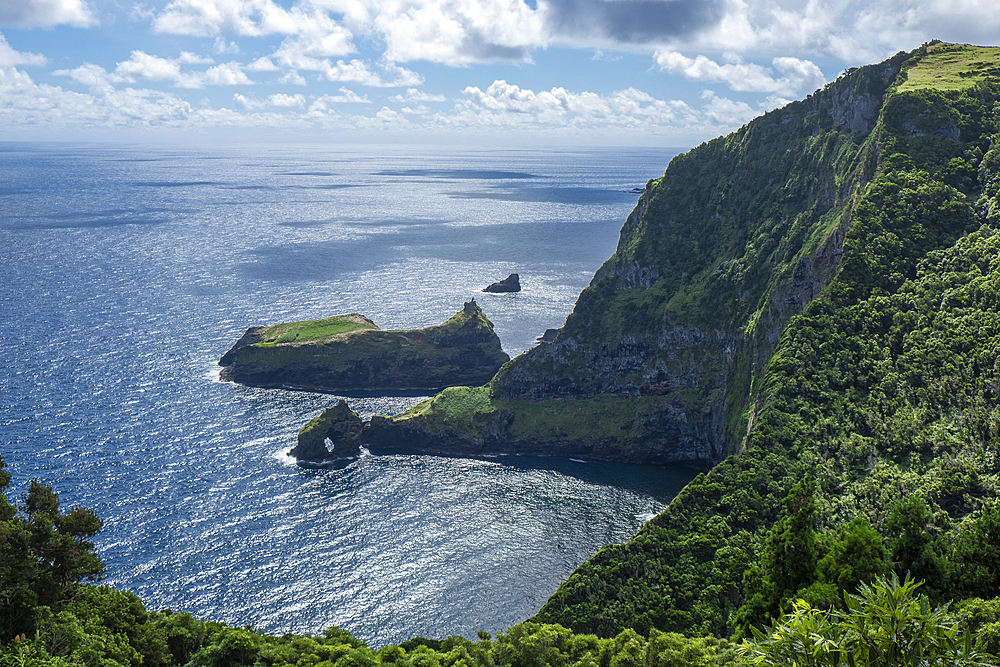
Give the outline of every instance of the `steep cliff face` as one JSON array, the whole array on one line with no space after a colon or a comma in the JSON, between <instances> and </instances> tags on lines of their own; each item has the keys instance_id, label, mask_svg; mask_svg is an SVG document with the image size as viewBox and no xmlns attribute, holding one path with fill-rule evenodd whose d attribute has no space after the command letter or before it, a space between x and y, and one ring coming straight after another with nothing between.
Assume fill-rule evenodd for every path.
<instances>
[{"instance_id":1,"label":"steep cliff face","mask_svg":"<svg viewBox=\"0 0 1000 667\"><path fill-rule=\"evenodd\" d=\"M475 302L471 301L450 319L442 324L418 330L381 331L369 320L359 315L338 316L324 320L251 328L220 360L222 379L262 387L292 387L324 391L410 389L438 389L443 387L486 382L509 357L503 351L492 324Z\"/></svg>"},{"instance_id":2,"label":"steep cliff face","mask_svg":"<svg viewBox=\"0 0 1000 667\"><path fill-rule=\"evenodd\" d=\"M429 410L379 422L371 434L381 446L411 446L444 452L442 433L449 433L447 451L466 450L518 451L637 462L717 461L741 447L753 405L754 382L770 358L784 325L828 285L840 266L845 230L850 226L860 187L872 176L880 154L873 134L886 91L908 55L901 54L881 64L853 71L814 95L757 119L731 135L713 140L673 159L662 178L651 181L623 227L616 252L597 273L553 341L542 344L505 365L489 385L490 399L471 430L446 425Z\"/></svg>"},{"instance_id":3,"label":"steep cliff face","mask_svg":"<svg viewBox=\"0 0 1000 667\"><path fill-rule=\"evenodd\" d=\"M775 275L782 277L746 306L700 296L699 304L718 307L675 315L678 326L708 330L697 318L715 318L719 330L736 337L732 363L724 367L728 407L746 405L736 389L743 367L751 371L752 421L740 439L728 412L726 446L742 441L743 448L694 480L627 544L607 546L580 567L545 604L535 620L562 624L577 631L613 635L626 628L724 635L742 628L744 620L764 613L761 572L770 566L762 556L769 531L785 511L784 498L793 484L807 477L815 481L815 526L830 529L860 518L880 532L897 575L914 572L941 601L997 593L997 560L982 566L963 544L970 528L1000 502L1000 326L997 307L1000 259L1000 49L931 43L909 58L876 112L853 172L856 184L832 197L827 220L798 245L803 249ZM908 552L892 513L913 503L925 503L927 510L904 529L934 547L938 565L920 570L924 551ZM611 263L592 290L609 278L633 284L653 266L642 246L635 246L624 270ZM825 90L848 127L871 115L868 100L853 112L841 88L844 78ZM882 82L886 64L848 74ZM561 335L582 338L587 327L576 329L573 314ZM584 323L598 328L608 319L596 308ZM811 580L790 593L808 598ZM742 340L735 325L750 312ZM725 281L717 280L718 294L727 295Z\"/></svg>"}]
</instances>

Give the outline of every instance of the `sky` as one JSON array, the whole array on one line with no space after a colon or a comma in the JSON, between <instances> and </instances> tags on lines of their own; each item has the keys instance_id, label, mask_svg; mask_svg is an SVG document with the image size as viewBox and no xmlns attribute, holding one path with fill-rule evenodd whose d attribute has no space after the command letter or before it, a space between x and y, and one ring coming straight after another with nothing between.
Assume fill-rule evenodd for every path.
<instances>
[{"instance_id":1,"label":"sky","mask_svg":"<svg viewBox=\"0 0 1000 667\"><path fill-rule=\"evenodd\" d=\"M1000 39L1000 13L990 0L241 0L0 0L0 140L203 142L436 143L506 146L597 145L691 146L736 129L755 116L809 94L838 77L847 68L877 62L932 39L994 46Z\"/></svg>"}]
</instances>

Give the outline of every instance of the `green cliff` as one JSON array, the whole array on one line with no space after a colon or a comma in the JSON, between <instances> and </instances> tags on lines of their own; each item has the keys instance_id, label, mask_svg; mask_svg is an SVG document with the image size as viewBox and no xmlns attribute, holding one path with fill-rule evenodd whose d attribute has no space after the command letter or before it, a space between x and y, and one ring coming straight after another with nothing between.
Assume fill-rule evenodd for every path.
<instances>
[{"instance_id":1,"label":"green cliff","mask_svg":"<svg viewBox=\"0 0 1000 667\"><path fill-rule=\"evenodd\" d=\"M489 385L489 400L482 403L470 430L440 421L451 395L437 397L442 409L417 408L394 419L373 422L372 437L378 444L409 443L431 450L532 452L641 463L680 461L715 462L740 449L754 405L755 379L760 377L788 320L822 292L840 266L845 233L851 224L860 195L877 170L881 153L875 131L886 92L908 56L901 54L884 63L850 73L816 94L759 118L732 134L709 142L673 159L662 178L651 181L623 227L617 250L596 275L556 337L506 364Z\"/></svg>"},{"instance_id":2,"label":"green cliff","mask_svg":"<svg viewBox=\"0 0 1000 667\"><path fill-rule=\"evenodd\" d=\"M474 300L444 323L418 330L383 331L365 317L355 314L337 316L325 319L250 328L220 360L222 379L260 387L291 387L323 391L433 389L488 381L502 364L509 360L490 322Z\"/></svg>"},{"instance_id":3,"label":"green cliff","mask_svg":"<svg viewBox=\"0 0 1000 667\"><path fill-rule=\"evenodd\" d=\"M380 445L453 453L522 452L638 462L707 461L716 466L694 481L628 544L606 547L567 580L534 619L611 637L627 628L725 636L772 617L791 594L836 601L853 577L817 573L833 536L815 540L800 577L775 588L779 575L771 571L790 492L798 481L814 479L814 512L805 523L854 541L871 526L899 576L920 571L933 598L992 597L1000 586L1000 560L982 551L1000 538L1000 467L1000 332L996 312L1000 274L1000 49L931 43L878 64L849 71L823 89L674 159L662 178L651 181L623 227L616 253L598 272L556 337L506 364L486 387L451 389L395 418L373 418L362 437Z\"/></svg>"},{"instance_id":4,"label":"green cliff","mask_svg":"<svg viewBox=\"0 0 1000 667\"><path fill-rule=\"evenodd\" d=\"M810 538L812 527L831 535L876 529L868 539L873 553L885 549L885 567L926 580L925 591L938 601L995 596L1000 588L1000 555L996 551L1000 518L1000 314L1000 50L931 43L909 55L847 74L810 100L836 97L903 65L879 105L868 134L858 136L857 171L834 169L837 181L859 175L844 223L839 268L808 304L783 327L765 326L776 338L767 354L752 357L750 395L732 394L723 451L741 450L696 479L628 544L607 547L576 571L539 612L537 620L608 635L627 627L725 635L765 621L794 595L835 604L851 586L822 570L834 557L830 539ZM788 517L809 484L811 497L798 543ZM774 121L767 117L718 142L726 144ZM748 435L740 438L737 411L751 405ZM747 310L719 304L718 319L730 319ZM792 577L774 564L799 561L802 571ZM759 147L779 155L785 143L774 137ZM818 237L819 247L842 232ZM808 177L792 170L787 182ZM605 274L620 270L617 256ZM749 325L761 328L766 311Z\"/></svg>"}]
</instances>

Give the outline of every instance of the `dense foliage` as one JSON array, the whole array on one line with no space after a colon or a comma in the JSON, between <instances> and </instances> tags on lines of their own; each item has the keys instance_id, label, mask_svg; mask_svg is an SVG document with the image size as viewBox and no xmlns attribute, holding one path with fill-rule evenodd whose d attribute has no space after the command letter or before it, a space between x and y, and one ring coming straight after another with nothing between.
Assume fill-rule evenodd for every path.
<instances>
[{"instance_id":1,"label":"dense foliage","mask_svg":"<svg viewBox=\"0 0 1000 667\"><path fill-rule=\"evenodd\" d=\"M828 604L860 579L831 561L830 530L872 557L865 576L878 575L879 540L887 554L885 569L927 580L925 591L936 602L973 596L994 597L1000 585L997 548L998 458L1000 451L1000 216L1000 146L997 84L983 84L954 92L918 91L890 95L870 140L879 150L878 166L857 205L845 242L842 269L826 290L786 327L764 374L754 380L755 403L743 452L696 479L628 544L606 547L571 576L535 619L562 623L577 630L611 636L626 627L728 635L787 610L793 595ZM826 536L812 539L784 505L790 491L807 477L816 481L811 501L800 508ZM798 557L794 569L782 571L770 561L777 549Z\"/></svg>"},{"instance_id":2,"label":"dense foliage","mask_svg":"<svg viewBox=\"0 0 1000 667\"><path fill-rule=\"evenodd\" d=\"M3 493L10 483L10 474L5 471L6 464L0 457L0 641L6 641L22 629L31 626L45 610L62 608L74 598L82 581L95 580L103 573L104 564L93 551L93 543L89 541L100 529L103 522L89 510L76 506L68 512L61 512L58 495L35 479L19 505L12 505Z\"/></svg>"},{"instance_id":3,"label":"dense foliage","mask_svg":"<svg viewBox=\"0 0 1000 667\"><path fill-rule=\"evenodd\" d=\"M32 605L30 613L8 618L8 635L0 645L0 665L24 667L175 667L689 667L771 665L900 665L930 664L979 666L994 657L983 651L996 650L1000 641L1000 599L970 601L958 615L943 607L932 610L927 600L914 594L918 584L909 579L900 584L896 577L876 580L871 586L851 580L861 593L845 595L841 606L826 612L797 599L789 612L776 619L767 633L754 629L756 639L739 645L712 637L689 638L681 634L650 629L646 637L629 628L610 638L575 633L559 625L524 622L494 637L481 631L476 641L454 635L443 640L418 638L374 650L342 629L331 627L320 635L287 633L277 636L200 619L184 612L149 613L135 595L105 587L77 583L70 594L47 605ZM766 578L792 577L800 584L811 576L795 566L822 540L811 532L814 484L808 481L795 486L787 498L787 514L771 532ZM843 568L823 563L856 564L858 551L849 536L860 531L854 526L829 536L817 571L835 577ZM28 571L40 560L42 547L37 544L24 551L5 550L0 556L4 573ZM99 564L88 542L80 551ZM8 511L4 529L19 519ZM14 580L4 579L5 590ZM981 639L974 645L973 632Z\"/></svg>"},{"instance_id":4,"label":"dense foliage","mask_svg":"<svg viewBox=\"0 0 1000 667\"><path fill-rule=\"evenodd\" d=\"M917 595L918 584L909 578L901 584L896 577L876 580L872 586L864 585L859 595L845 595L845 609L826 612L813 608L803 600L796 600L790 612L774 622L768 634L755 629L756 642L744 642L740 652L751 659L751 664L769 667L796 665L804 667L853 667L857 665L887 667L908 667L916 665L973 666L993 664L974 650L973 636L969 628L961 629L958 621L944 607L932 608L926 598Z\"/></svg>"}]
</instances>

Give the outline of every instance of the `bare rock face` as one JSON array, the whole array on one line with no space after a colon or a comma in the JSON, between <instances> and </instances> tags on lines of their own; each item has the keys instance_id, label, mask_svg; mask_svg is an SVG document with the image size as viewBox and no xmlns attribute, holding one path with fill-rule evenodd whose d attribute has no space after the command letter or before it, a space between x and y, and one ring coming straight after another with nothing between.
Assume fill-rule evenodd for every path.
<instances>
[{"instance_id":1,"label":"bare rock face","mask_svg":"<svg viewBox=\"0 0 1000 667\"><path fill-rule=\"evenodd\" d=\"M522 290L519 281L519 277L517 273L512 273L506 278L498 282L492 284L482 290L483 292L496 293L518 292Z\"/></svg>"},{"instance_id":2,"label":"bare rock face","mask_svg":"<svg viewBox=\"0 0 1000 667\"><path fill-rule=\"evenodd\" d=\"M353 412L342 398L336 405L326 410L308 423L299 431L297 444L289 453L298 460L318 463L360 455L360 445L363 423L357 413ZM327 440L333 445L328 447Z\"/></svg>"}]
</instances>

